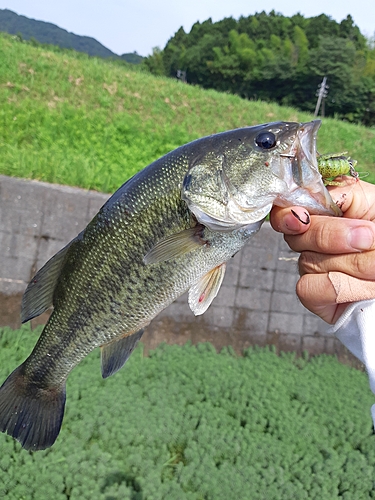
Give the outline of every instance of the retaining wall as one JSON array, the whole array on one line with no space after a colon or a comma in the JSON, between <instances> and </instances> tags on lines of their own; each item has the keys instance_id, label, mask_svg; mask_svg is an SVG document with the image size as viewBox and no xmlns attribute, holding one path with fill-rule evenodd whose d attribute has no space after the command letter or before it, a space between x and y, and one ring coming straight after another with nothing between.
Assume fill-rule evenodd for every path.
<instances>
[{"instance_id":1,"label":"retaining wall","mask_svg":"<svg viewBox=\"0 0 375 500\"><path fill-rule=\"evenodd\" d=\"M259 345L274 344L278 350L301 352L305 350L312 354L324 353L337 354L340 359L348 358L348 353L338 340L326 333L327 325L304 308L299 302L294 292L297 279L297 255L288 248L281 235L273 231L269 224L265 223L259 233L252 238L249 244L228 263L225 279L218 295L206 313L195 318L188 307L186 295L181 297L153 320L143 337L147 348L152 348L162 341L181 344L190 339L195 343L201 341L210 341L218 348L230 344L238 351L255 344ZM0 176L0 326L8 325L15 328L20 325L19 316L21 297L28 282L39 268L53 255L83 229L110 195L75 188ZM32 325L45 322L48 317L47 313L32 321Z\"/></svg>"}]
</instances>

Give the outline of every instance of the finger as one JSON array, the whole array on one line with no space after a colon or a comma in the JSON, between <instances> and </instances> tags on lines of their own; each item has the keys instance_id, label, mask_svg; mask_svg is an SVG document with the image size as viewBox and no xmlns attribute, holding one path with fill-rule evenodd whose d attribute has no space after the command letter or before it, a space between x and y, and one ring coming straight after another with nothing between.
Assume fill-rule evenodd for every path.
<instances>
[{"instance_id":1,"label":"finger","mask_svg":"<svg viewBox=\"0 0 375 500\"><path fill-rule=\"evenodd\" d=\"M375 281L359 279L340 272L329 272L328 277L334 287L336 294L336 303L345 303L358 302L362 300L367 300L375 298Z\"/></svg>"},{"instance_id":2,"label":"finger","mask_svg":"<svg viewBox=\"0 0 375 500\"><path fill-rule=\"evenodd\" d=\"M307 250L320 253L335 254L340 254L370 250L375 249L375 224L369 221L339 218L335 218L323 216L311 216L311 223L309 231L299 235L286 235L285 239L291 249L297 252L301 252Z\"/></svg>"},{"instance_id":3,"label":"finger","mask_svg":"<svg viewBox=\"0 0 375 500\"><path fill-rule=\"evenodd\" d=\"M348 303L356 302L375 298L375 281L361 280L345 274L336 272L331 272L327 274L307 274L301 277L297 283L296 290L298 296L301 302L307 309L321 317L325 321L329 323L335 323L345 308Z\"/></svg>"},{"instance_id":4,"label":"finger","mask_svg":"<svg viewBox=\"0 0 375 500\"><path fill-rule=\"evenodd\" d=\"M336 303L337 294L334 287L327 274L309 274L301 277L297 284L296 288L297 294L302 304L309 310L320 317L329 324L334 324L345 309L346 305Z\"/></svg>"},{"instance_id":5,"label":"finger","mask_svg":"<svg viewBox=\"0 0 375 500\"><path fill-rule=\"evenodd\" d=\"M375 260L375 251L364 252L360 253L351 253L339 255L334 255L319 253L308 251L303 251L300 256L298 263L300 275L311 274L316 274L327 273L331 271L344 273L360 279L375 280L375 268L374 264Z\"/></svg>"},{"instance_id":6,"label":"finger","mask_svg":"<svg viewBox=\"0 0 375 500\"><path fill-rule=\"evenodd\" d=\"M356 219L360 219L375 220L375 186L372 184L357 180L346 176L342 185L338 186L332 186L328 187L331 196L344 213L345 217Z\"/></svg>"},{"instance_id":7,"label":"finger","mask_svg":"<svg viewBox=\"0 0 375 500\"><path fill-rule=\"evenodd\" d=\"M272 226L274 230L281 232L285 234L301 234L307 231L310 226L310 218L309 214L306 209L297 206L297 207L286 208L274 207L273 208L270 214L270 221Z\"/></svg>"}]
</instances>

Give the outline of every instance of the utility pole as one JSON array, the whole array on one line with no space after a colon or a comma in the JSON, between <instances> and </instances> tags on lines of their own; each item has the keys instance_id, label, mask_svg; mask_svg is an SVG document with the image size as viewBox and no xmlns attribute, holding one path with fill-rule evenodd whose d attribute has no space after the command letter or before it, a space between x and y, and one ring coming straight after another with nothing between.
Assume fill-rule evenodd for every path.
<instances>
[{"instance_id":1,"label":"utility pole","mask_svg":"<svg viewBox=\"0 0 375 500\"><path fill-rule=\"evenodd\" d=\"M180 70L178 69L176 73L176 75L177 79L178 79L184 83L187 83L186 72L187 71Z\"/></svg>"},{"instance_id":2,"label":"utility pole","mask_svg":"<svg viewBox=\"0 0 375 500\"><path fill-rule=\"evenodd\" d=\"M327 84L327 78L325 75L322 82L318 87L318 90L316 94L318 98L314 114L314 118L318 115L319 109L322 103L322 99L326 98L328 93L328 89L329 87ZM322 116L324 116L324 102L323 100L322 111Z\"/></svg>"}]
</instances>

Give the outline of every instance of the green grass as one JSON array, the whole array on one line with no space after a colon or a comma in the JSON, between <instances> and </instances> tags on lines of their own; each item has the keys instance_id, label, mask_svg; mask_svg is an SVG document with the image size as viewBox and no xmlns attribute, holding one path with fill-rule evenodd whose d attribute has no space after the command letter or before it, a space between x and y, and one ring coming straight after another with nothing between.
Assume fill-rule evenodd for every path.
<instances>
[{"instance_id":1,"label":"green grass","mask_svg":"<svg viewBox=\"0 0 375 500\"><path fill-rule=\"evenodd\" d=\"M151 162L174 148L202 136L238 127L271 121L310 121L312 116L293 109L265 103L245 101L236 96L205 90L165 78L158 78L131 66L89 57L83 54L32 46L2 33L0 37L0 97L2 105L0 111L0 173L7 175L78 186L108 192L112 192L128 178ZM358 170L371 173L365 180L375 181L375 131L370 129L326 118L319 134L319 152L339 152L347 150L352 157L358 160Z\"/></svg>"},{"instance_id":2,"label":"green grass","mask_svg":"<svg viewBox=\"0 0 375 500\"><path fill-rule=\"evenodd\" d=\"M109 379L101 380L98 351L91 353L73 372L68 380L66 413L61 433L52 449L33 453L24 451L11 437L0 434L0 496L12 500L226 500L236 498L242 500L327 499L361 500L375 498L375 442L370 413L374 398L369 389L366 374L339 363L335 358L324 355L308 359L297 358L292 354L278 356L270 350L257 348L246 351L244 357L237 357L229 347L218 354L209 343L196 346L161 346L144 358L142 348L137 348L123 369ZM4 379L29 353L40 331L31 331L25 326L20 330L0 329L0 380Z\"/></svg>"}]
</instances>

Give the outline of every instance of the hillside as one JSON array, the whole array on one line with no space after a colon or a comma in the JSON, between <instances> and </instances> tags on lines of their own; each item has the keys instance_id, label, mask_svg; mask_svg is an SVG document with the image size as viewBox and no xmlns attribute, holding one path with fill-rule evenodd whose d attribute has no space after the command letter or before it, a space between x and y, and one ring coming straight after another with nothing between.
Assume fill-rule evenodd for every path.
<instances>
[{"instance_id":1,"label":"hillside","mask_svg":"<svg viewBox=\"0 0 375 500\"><path fill-rule=\"evenodd\" d=\"M125 53L120 56L120 58L129 63L136 64L140 64L144 59L144 57L139 55L137 52L132 52L134 53Z\"/></svg>"},{"instance_id":2,"label":"hillside","mask_svg":"<svg viewBox=\"0 0 375 500\"><path fill-rule=\"evenodd\" d=\"M328 80L329 91L324 101L325 115L368 126L375 126L375 46L363 36L350 14L339 23L324 14L308 18L300 14L288 17L274 11L267 13L263 11L237 20L230 17L213 23L211 19L193 25L188 34L182 27L172 36L162 51L157 51L144 61L152 72L159 75L174 76L178 70L186 71L187 82L223 92L229 92L245 98L276 102L281 105L293 106L303 111L313 113L316 105L316 89L325 76Z\"/></svg>"},{"instance_id":3,"label":"hillside","mask_svg":"<svg viewBox=\"0 0 375 500\"><path fill-rule=\"evenodd\" d=\"M109 192L113 191L132 175L158 157L183 144L199 137L238 127L272 121L310 121L312 116L289 107L282 107L275 104L244 100L237 96L202 89L170 79L152 76L132 65L104 59L93 58L77 52L62 52L57 49L31 45L5 34L0 34L2 61L0 68L0 97L2 104L0 111L0 173L9 175L79 186ZM319 152L339 152L347 150L351 156L358 160L358 170L372 173L366 180L375 180L375 130L331 119L324 119L318 142Z\"/></svg>"},{"instance_id":4,"label":"hillside","mask_svg":"<svg viewBox=\"0 0 375 500\"><path fill-rule=\"evenodd\" d=\"M59 27L54 24L36 20L25 17L7 9L0 9L0 31L15 35L21 35L23 39L28 40L32 38L40 43L45 44L57 45L59 47L71 49L94 56L106 58L111 57L117 58L118 56L95 39L91 37L77 35ZM121 57L128 62L139 63L142 57L134 54L123 54Z\"/></svg>"}]
</instances>

